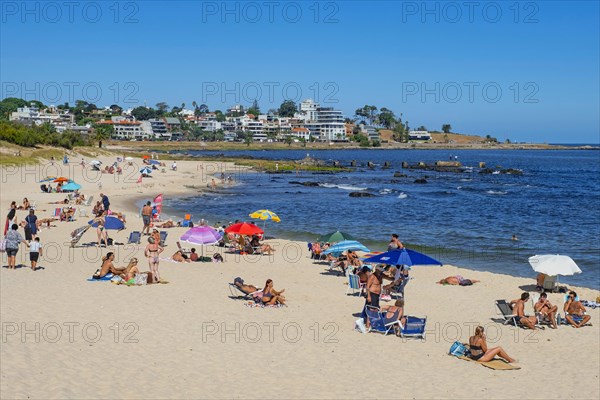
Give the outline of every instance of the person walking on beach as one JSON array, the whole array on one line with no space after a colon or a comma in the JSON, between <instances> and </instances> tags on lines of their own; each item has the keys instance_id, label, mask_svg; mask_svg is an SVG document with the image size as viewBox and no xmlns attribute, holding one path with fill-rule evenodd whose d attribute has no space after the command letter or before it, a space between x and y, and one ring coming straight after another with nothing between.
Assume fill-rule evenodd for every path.
<instances>
[{"instance_id":1,"label":"person walking on beach","mask_svg":"<svg viewBox=\"0 0 600 400\"><path fill-rule=\"evenodd\" d=\"M35 215L35 211L32 209L29 210L29 215L25 217L26 227L25 225L26 239L29 240L33 240L35 239L37 234L38 228L37 216ZM29 235L27 233L29 230ZM30 236L29 239L27 236Z\"/></svg>"},{"instance_id":2,"label":"person walking on beach","mask_svg":"<svg viewBox=\"0 0 600 400\"><path fill-rule=\"evenodd\" d=\"M39 259L39 257L43 255L43 250L40 241L39 237L36 237L35 240L31 241L29 244L30 256L31 268L34 272L35 271L37 267L37 263Z\"/></svg>"},{"instance_id":3,"label":"person walking on beach","mask_svg":"<svg viewBox=\"0 0 600 400\"><path fill-rule=\"evenodd\" d=\"M152 274L154 282L160 282L159 265L159 256L164 250L155 239L153 236L148 238L148 244L145 249L144 253L148 261L150 270Z\"/></svg>"},{"instance_id":4,"label":"person walking on beach","mask_svg":"<svg viewBox=\"0 0 600 400\"><path fill-rule=\"evenodd\" d=\"M399 239L399 236L396 234L392 234L391 237L391 239L388 245L388 251L398 249L402 249L405 247L404 246Z\"/></svg>"},{"instance_id":5,"label":"person walking on beach","mask_svg":"<svg viewBox=\"0 0 600 400\"><path fill-rule=\"evenodd\" d=\"M216 182L214 178L211 181L211 187L212 191L215 191L216 189Z\"/></svg>"},{"instance_id":6,"label":"person walking on beach","mask_svg":"<svg viewBox=\"0 0 600 400\"><path fill-rule=\"evenodd\" d=\"M492 360L497 356L498 356L504 359L509 363L514 363L517 361L509 356L502 347L488 348L485 335L484 334L484 329L481 325L475 328L475 334L469 338L470 353L469 357L473 360L480 362L488 362Z\"/></svg>"},{"instance_id":7,"label":"person walking on beach","mask_svg":"<svg viewBox=\"0 0 600 400\"><path fill-rule=\"evenodd\" d=\"M11 201L10 209L7 215L6 220L4 231L3 235L6 236L6 233L7 235L9 229L14 222L16 215L16 211L17 207L15 201Z\"/></svg>"},{"instance_id":8,"label":"person walking on beach","mask_svg":"<svg viewBox=\"0 0 600 400\"><path fill-rule=\"evenodd\" d=\"M144 230L146 231L145 235L150 235L150 230L149 232L151 222L152 212L151 202L147 201L146 205L142 208L142 214L143 224L142 235L144 235Z\"/></svg>"},{"instance_id":9,"label":"person walking on beach","mask_svg":"<svg viewBox=\"0 0 600 400\"><path fill-rule=\"evenodd\" d=\"M16 258L19 248L19 244L22 243L27 245L28 243L24 240L22 236L18 231L18 224L13 224L10 231L7 234L5 238L6 242L6 251L8 259L8 269L15 269Z\"/></svg>"},{"instance_id":10,"label":"person walking on beach","mask_svg":"<svg viewBox=\"0 0 600 400\"><path fill-rule=\"evenodd\" d=\"M108 235L105 226L105 218L104 214L103 214L96 218L95 218L93 222L98 224L97 225L97 230L98 242L97 247L101 247L102 243L103 240L105 244L105 247L108 247Z\"/></svg>"},{"instance_id":11,"label":"person walking on beach","mask_svg":"<svg viewBox=\"0 0 600 400\"><path fill-rule=\"evenodd\" d=\"M107 196L102 193L100 193L100 195L102 202L105 213L109 211L110 203L108 196Z\"/></svg>"}]
</instances>

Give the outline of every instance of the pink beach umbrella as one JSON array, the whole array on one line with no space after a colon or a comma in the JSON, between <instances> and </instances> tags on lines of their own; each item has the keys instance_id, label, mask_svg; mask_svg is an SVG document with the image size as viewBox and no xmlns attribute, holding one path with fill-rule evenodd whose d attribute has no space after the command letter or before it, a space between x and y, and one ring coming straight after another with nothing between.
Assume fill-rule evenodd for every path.
<instances>
[{"instance_id":1,"label":"pink beach umbrella","mask_svg":"<svg viewBox=\"0 0 600 400\"><path fill-rule=\"evenodd\" d=\"M197 226L190 229L185 233L181 236L180 240L191 244L195 244L199 245L206 244L214 244L218 242L222 239L223 235L217 231L213 228L208 226Z\"/></svg>"}]
</instances>

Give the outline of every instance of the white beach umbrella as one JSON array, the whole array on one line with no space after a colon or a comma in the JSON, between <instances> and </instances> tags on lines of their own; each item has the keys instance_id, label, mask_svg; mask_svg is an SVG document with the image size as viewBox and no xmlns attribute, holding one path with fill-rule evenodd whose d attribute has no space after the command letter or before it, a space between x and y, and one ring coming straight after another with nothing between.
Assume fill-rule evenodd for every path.
<instances>
[{"instance_id":1,"label":"white beach umbrella","mask_svg":"<svg viewBox=\"0 0 600 400\"><path fill-rule=\"evenodd\" d=\"M102 164L102 162L98 160L93 160L88 163L90 164L94 164L98 165Z\"/></svg>"},{"instance_id":2,"label":"white beach umbrella","mask_svg":"<svg viewBox=\"0 0 600 400\"><path fill-rule=\"evenodd\" d=\"M559 275L568 276L580 273L582 272L575 262L568 256L560 255L536 255L529 258L528 260L534 271L545 274L549 276L554 276Z\"/></svg>"},{"instance_id":3,"label":"white beach umbrella","mask_svg":"<svg viewBox=\"0 0 600 400\"><path fill-rule=\"evenodd\" d=\"M128 161L132 161L133 159L134 158L127 156L129 157L125 157L125 160Z\"/></svg>"}]
</instances>

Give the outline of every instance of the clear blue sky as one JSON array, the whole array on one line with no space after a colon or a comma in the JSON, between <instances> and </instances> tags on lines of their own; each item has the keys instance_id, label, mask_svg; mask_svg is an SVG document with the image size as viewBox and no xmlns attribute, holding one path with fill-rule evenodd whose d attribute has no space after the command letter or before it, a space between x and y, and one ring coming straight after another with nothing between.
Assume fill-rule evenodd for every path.
<instances>
[{"instance_id":1,"label":"clear blue sky","mask_svg":"<svg viewBox=\"0 0 600 400\"><path fill-rule=\"evenodd\" d=\"M357 1L313 2L260 1L254 2L79 2L70 7L63 2L3 2L0 38L1 97L37 98L51 105L82 98L103 107L115 103L128 107L164 101L172 105L206 103L210 109L225 109L238 102L248 106L257 95L262 111L277 107L286 96L295 100L311 97L325 105L340 108L349 116L366 103L391 109L415 127L420 125L439 130L443 123L450 123L456 132L494 135L502 140L560 143L600 143L599 6L597 1L581 2L476 2L472 9L463 2L363 2Z\"/></svg>"}]
</instances>

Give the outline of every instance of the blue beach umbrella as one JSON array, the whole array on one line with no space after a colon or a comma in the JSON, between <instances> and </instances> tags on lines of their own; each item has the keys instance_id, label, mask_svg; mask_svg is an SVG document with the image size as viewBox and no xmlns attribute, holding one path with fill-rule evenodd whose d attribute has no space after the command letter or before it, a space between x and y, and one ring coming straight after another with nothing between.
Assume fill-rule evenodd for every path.
<instances>
[{"instance_id":1,"label":"blue beach umbrella","mask_svg":"<svg viewBox=\"0 0 600 400\"><path fill-rule=\"evenodd\" d=\"M50 182L55 180L56 179L55 175L54 177L49 177L49 176L39 181L40 183L45 182Z\"/></svg>"},{"instance_id":2,"label":"blue beach umbrella","mask_svg":"<svg viewBox=\"0 0 600 400\"><path fill-rule=\"evenodd\" d=\"M140 173L145 174L147 175L152 173L152 169L148 167L144 167L140 169Z\"/></svg>"},{"instance_id":3,"label":"blue beach umbrella","mask_svg":"<svg viewBox=\"0 0 600 400\"><path fill-rule=\"evenodd\" d=\"M350 240L345 240L332 246L322 253L325 254L340 254L347 250L369 252L370 250L365 246L358 241Z\"/></svg>"},{"instance_id":4,"label":"blue beach umbrella","mask_svg":"<svg viewBox=\"0 0 600 400\"><path fill-rule=\"evenodd\" d=\"M149 164L152 165L160 165L160 161L151 159L150 161L149 159Z\"/></svg>"},{"instance_id":5,"label":"blue beach umbrella","mask_svg":"<svg viewBox=\"0 0 600 400\"><path fill-rule=\"evenodd\" d=\"M406 265L410 266L417 265L437 265L441 267L442 263L422 253L404 248L406 249L398 249L385 252L365 259L362 261L369 263L378 263L390 265Z\"/></svg>"},{"instance_id":6,"label":"blue beach umbrella","mask_svg":"<svg viewBox=\"0 0 600 400\"><path fill-rule=\"evenodd\" d=\"M77 190L81 189L81 185L78 184L73 181L71 181L66 184L62 186L62 190L68 192Z\"/></svg>"},{"instance_id":7,"label":"blue beach umbrella","mask_svg":"<svg viewBox=\"0 0 600 400\"><path fill-rule=\"evenodd\" d=\"M124 223L117 218L115 217L110 216L106 216L104 225L106 229L113 230L121 230L125 228ZM93 227L97 227L98 223L93 220L91 220L87 223Z\"/></svg>"}]
</instances>

